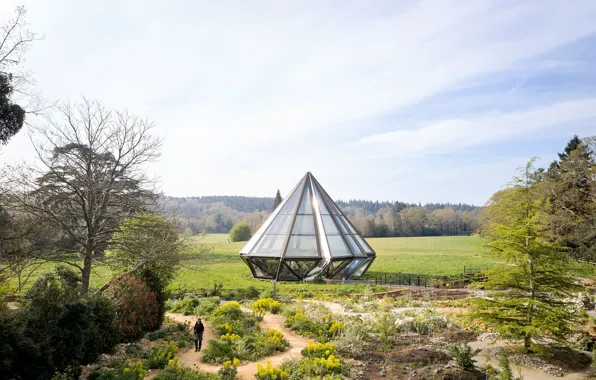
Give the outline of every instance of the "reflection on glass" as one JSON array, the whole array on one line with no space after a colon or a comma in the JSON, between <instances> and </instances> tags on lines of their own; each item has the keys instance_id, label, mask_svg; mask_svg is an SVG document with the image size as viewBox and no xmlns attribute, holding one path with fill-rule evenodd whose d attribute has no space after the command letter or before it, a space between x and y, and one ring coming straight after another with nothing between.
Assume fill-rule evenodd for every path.
<instances>
[{"instance_id":1,"label":"reflection on glass","mask_svg":"<svg viewBox=\"0 0 596 380\"><path fill-rule=\"evenodd\" d=\"M284 257L318 257L318 254L316 238L313 234L313 236L291 236L289 240L288 246Z\"/></svg>"},{"instance_id":2,"label":"reflection on glass","mask_svg":"<svg viewBox=\"0 0 596 380\"><path fill-rule=\"evenodd\" d=\"M315 235L314 219L312 215L297 215L292 231L292 235Z\"/></svg>"}]
</instances>

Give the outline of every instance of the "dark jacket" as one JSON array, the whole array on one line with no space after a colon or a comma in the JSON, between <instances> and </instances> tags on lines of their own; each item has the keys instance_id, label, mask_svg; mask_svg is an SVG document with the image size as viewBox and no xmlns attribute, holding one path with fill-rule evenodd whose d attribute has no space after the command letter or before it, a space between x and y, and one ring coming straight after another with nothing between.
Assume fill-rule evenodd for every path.
<instances>
[{"instance_id":1,"label":"dark jacket","mask_svg":"<svg viewBox=\"0 0 596 380\"><path fill-rule=\"evenodd\" d=\"M195 339L202 339L203 334L204 330L204 326L201 321L197 323L195 323L194 328L194 333Z\"/></svg>"}]
</instances>

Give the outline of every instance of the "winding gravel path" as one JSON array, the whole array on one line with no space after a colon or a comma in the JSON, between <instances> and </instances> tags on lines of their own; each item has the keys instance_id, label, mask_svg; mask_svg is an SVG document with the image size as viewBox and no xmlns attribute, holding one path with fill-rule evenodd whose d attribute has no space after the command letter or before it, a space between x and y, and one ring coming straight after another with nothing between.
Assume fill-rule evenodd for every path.
<instances>
[{"instance_id":1,"label":"winding gravel path","mask_svg":"<svg viewBox=\"0 0 596 380\"><path fill-rule=\"evenodd\" d=\"M253 379L257 371L257 364L265 365L269 361L274 365L279 365L286 359L295 357L300 358L302 349L308 346L310 340L295 334L284 327L284 318L280 315L266 314L260 324L261 329L265 331L268 329L273 328L281 332L290 344L290 348L283 352L267 357L255 362L248 362L242 363L238 368L238 379ZM202 352L195 352L194 347L191 348L179 351L177 355L179 358L179 364L193 369L211 373L216 373L222 365L202 363ZM197 317L195 316L185 316L181 314L167 313L168 318L181 323L190 322L192 328ZM203 320L205 327L203 347L206 347L207 343L210 339L215 339L216 335L212 327ZM145 379L149 380L155 378L157 371L148 375Z\"/></svg>"}]
</instances>

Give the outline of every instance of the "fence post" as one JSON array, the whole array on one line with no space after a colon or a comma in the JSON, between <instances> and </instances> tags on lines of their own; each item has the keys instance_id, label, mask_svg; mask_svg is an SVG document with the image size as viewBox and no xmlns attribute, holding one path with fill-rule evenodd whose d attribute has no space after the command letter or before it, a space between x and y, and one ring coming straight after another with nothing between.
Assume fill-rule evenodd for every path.
<instances>
[{"instance_id":1,"label":"fence post","mask_svg":"<svg viewBox=\"0 0 596 380\"><path fill-rule=\"evenodd\" d=\"M385 274L384 277L384 283L386 286L387 282L387 274Z\"/></svg>"},{"instance_id":2,"label":"fence post","mask_svg":"<svg viewBox=\"0 0 596 380\"><path fill-rule=\"evenodd\" d=\"M464 276L466 273L466 267L464 264Z\"/></svg>"}]
</instances>

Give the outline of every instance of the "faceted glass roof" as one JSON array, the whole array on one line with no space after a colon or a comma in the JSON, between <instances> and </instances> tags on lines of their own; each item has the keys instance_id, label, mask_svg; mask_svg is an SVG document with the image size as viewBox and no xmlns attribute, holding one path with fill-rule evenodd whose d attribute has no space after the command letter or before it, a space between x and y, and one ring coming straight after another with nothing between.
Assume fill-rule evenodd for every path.
<instances>
[{"instance_id":1,"label":"faceted glass roof","mask_svg":"<svg viewBox=\"0 0 596 380\"><path fill-rule=\"evenodd\" d=\"M299 280L325 277L348 278L353 275L362 275L376 257L374 251L358 233L354 227L309 171L299 182L242 249L240 253L251 269L256 278L270 278L282 280Z\"/></svg>"}]
</instances>

